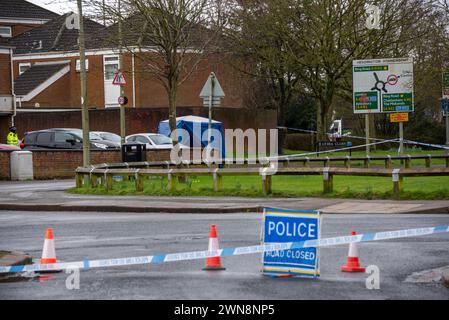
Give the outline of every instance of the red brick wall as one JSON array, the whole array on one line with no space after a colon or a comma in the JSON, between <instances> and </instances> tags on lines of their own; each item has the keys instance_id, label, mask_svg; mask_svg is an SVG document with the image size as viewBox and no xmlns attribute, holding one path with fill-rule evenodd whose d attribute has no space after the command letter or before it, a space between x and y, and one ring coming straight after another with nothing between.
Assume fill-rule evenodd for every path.
<instances>
[{"instance_id":1,"label":"red brick wall","mask_svg":"<svg viewBox=\"0 0 449 320\"><path fill-rule=\"evenodd\" d=\"M37 102L41 108L80 108L80 73L76 71L76 63L77 57L67 57L56 59L39 59L14 61L14 77L18 78L19 66L20 63L28 63L58 61L70 60L70 72L64 76L35 97L30 101L26 102L22 102L22 107L34 107ZM104 91L103 68L103 56L88 56L89 64L89 69L87 73L88 93L88 103L91 108L104 108Z\"/></svg>"},{"instance_id":2,"label":"red brick wall","mask_svg":"<svg viewBox=\"0 0 449 320\"><path fill-rule=\"evenodd\" d=\"M0 180L5 180L10 179L10 151L0 151Z\"/></svg>"},{"instance_id":3,"label":"red brick wall","mask_svg":"<svg viewBox=\"0 0 449 320\"><path fill-rule=\"evenodd\" d=\"M177 105L181 107L202 106L203 102L199 94L210 73L214 71L226 95L222 102L222 107L235 108L244 107L244 97L247 93L245 87L245 77L235 70L221 57L211 57L207 60L202 61L192 74L179 86L177 97ZM14 61L14 77L18 77L19 63L28 63L70 60L71 69L69 74L60 79L56 83L28 102L22 102L23 107L34 107L36 102L43 108L80 108L80 74L75 69L77 57L65 57L60 58L24 60ZM148 73L140 59L135 58L136 107L143 108L153 108L168 107L167 93L162 85L155 77ZM88 93L88 103L90 108L104 108L104 88L103 55L94 56L88 55L89 69L87 73ZM128 54L124 56L123 70L128 83L123 90L128 98L128 106L133 106L132 56Z\"/></svg>"},{"instance_id":4,"label":"red brick wall","mask_svg":"<svg viewBox=\"0 0 449 320\"><path fill-rule=\"evenodd\" d=\"M43 151L33 150L33 159L34 179L70 178L75 176L75 168L82 166L82 150L58 151ZM91 151L91 164L114 163L121 163L121 151ZM170 159L170 151L162 150L160 151L153 151L147 152L147 161L166 161ZM2 159L0 154L0 164Z\"/></svg>"},{"instance_id":5,"label":"red brick wall","mask_svg":"<svg viewBox=\"0 0 449 320\"><path fill-rule=\"evenodd\" d=\"M11 95L12 93L11 83L10 60L10 55L8 54L0 54L0 95Z\"/></svg>"}]
</instances>

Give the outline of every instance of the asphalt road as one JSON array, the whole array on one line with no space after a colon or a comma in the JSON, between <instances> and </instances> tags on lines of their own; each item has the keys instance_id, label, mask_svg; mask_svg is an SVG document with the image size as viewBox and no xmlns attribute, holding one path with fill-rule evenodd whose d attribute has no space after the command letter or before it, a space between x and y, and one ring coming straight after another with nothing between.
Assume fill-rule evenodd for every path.
<instances>
[{"instance_id":1,"label":"asphalt road","mask_svg":"<svg viewBox=\"0 0 449 320\"><path fill-rule=\"evenodd\" d=\"M67 290L65 284L67 275L63 273L52 275L46 282L37 278L20 282L0 283L0 299L289 299L449 299L449 290L439 284L419 284L403 282L410 273L449 265L449 234L359 244L361 262L365 265L377 265L381 272L380 290L368 290L365 286L366 274L345 274L340 272L340 267L345 263L348 247L344 246L321 249L321 280L289 279L275 279L260 275L261 254L224 258L223 263L227 270L214 273L202 271L204 261L173 262L160 265L149 265L86 270L81 270L80 290ZM209 227L212 222L217 225L221 248L259 244L261 225L261 214L198 215L192 214L158 214L19 212L0 211L0 249L14 249L26 251L36 258L40 258L45 228L54 227L58 259L66 262L88 259L113 258L201 250L207 249ZM360 233L402 229L449 224L449 215L324 215L322 237L345 235L353 228Z\"/></svg>"}]
</instances>

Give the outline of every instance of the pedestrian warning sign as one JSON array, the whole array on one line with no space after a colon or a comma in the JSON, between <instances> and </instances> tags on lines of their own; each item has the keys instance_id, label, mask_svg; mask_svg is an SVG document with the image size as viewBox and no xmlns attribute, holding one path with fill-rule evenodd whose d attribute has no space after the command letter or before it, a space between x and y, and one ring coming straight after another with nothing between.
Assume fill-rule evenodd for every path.
<instances>
[{"instance_id":1,"label":"pedestrian warning sign","mask_svg":"<svg viewBox=\"0 0 449 320\"><path fill-rule=\"evenodd\" d=\"M299 243L305 241L317 241L320 237L320 213L316 211L288 210L280 209L266 208L264 211L264 220L263 241L264 245L269 244L292 243ZM268 251L263 253L263 268L262 272L267 275L278 276L283 276L287 275L299 277L318 278L320 274L319 265L319 250L316 245L312 245L305 248L292 248L280 251Z\"/></svg>"},{"instance_id":2,"label":"pedestrian warning sign","mask_svg":"<svg viewBox=\"0 0 449 320\"><path fill-rule=\"evenodd\" d=\"M122 86L127 85L127 82L123 72L118 70L113 80L112 84L114 85L118 85Z\"/></svg>"}]
</instances>

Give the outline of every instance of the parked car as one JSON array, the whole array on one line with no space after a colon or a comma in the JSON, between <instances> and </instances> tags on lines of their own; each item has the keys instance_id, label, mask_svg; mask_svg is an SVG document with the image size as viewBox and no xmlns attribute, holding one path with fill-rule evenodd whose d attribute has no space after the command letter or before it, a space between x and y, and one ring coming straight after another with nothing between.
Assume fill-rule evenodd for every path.
<instances>
[{"instance_id":1,"label":"parked car","mask_svg":"<svg viewBox=\"0 0 449 320\"><path fill-rule=\"evenodd\" d=\"M114 133L101 131L91 131L91 134L95 135L99 137L103 140L104 140L115 143L119 146L121 145L121 137L118 135Z\"/></svg>"},{"instance_id":2,"label":"parked car","mask_svg":"<svg viewBox=\"0 0 449 320\"><path fill-rule=\"evenodd\" d=\"M48 149L82 149L83 146L82 129L55 128L57 129L48 129L25 133L22 143L23 149L28 150L45 148ZM94 135L90 134L90 146L92 150L116 150L121 148L117 144L99 139Z\"/></svg>"},{"instance_id":3,"label":"parked car","mask_svg":"<svg viewBox=\"0 0 449 320\"><path fill-rule=\"evenodd\" d=\"M0 144L0 150L21 150L20 147L13 145L4 144Z\"/></svg>"},{"instance_id":4,"label":"parked car","mask_svg":"<svg viewBox=\"0 0 449 320\"><path fill-rule=\"evenodd\" d=\"M161 134L151 133L142 133L138 134L130 135L126 137L126 143L137 143L146 144L146 150L157 149L169 149L173 148L173 144L172 139L166 136ZM187 148L187 147L181 144L181 148Z\"/></svg>"}]
</instances>

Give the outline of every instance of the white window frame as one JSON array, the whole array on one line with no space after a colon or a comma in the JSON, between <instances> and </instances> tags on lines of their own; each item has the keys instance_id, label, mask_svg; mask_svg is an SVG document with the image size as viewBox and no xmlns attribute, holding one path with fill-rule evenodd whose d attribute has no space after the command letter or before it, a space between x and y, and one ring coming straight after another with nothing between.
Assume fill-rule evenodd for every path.
<instances>
[{"instance_id":1,"label":"white window frame","mask_svg":"<svg viewBox=\"0 0 449 320\"><path fill-rule=\"evenodd\" d=\"M31 68L31 63L19 63L19 69L18 67L19 73L20 76L22 74L26 71L21 71L21 67L25 66L29 66L27 67Z\"/></svg>"},{"instance_id":2,"label":"white window frame","mask_svg":"<svg viewBox=\"0 0 449 320\"><path fill-rule=\"evenodd\" d=\"M110 80L106 80L105 66L108 65L113 64L111 65L117 64L118 68L117 70L120 70L120 60L119 55L104 55L103 58L103 65L104 81L112 81ZM106 61L109 59L113 59L114 60Z\"/></svg>"},{"instance_id":3,"label":"white window frame","mask_svg":"<svg viewBox=\"0 0 449 320\"><path fill-rule=\"evenodd\" d=\"M76 72L80 72L81 70L80 63L80 59L76 59ZM86 71L89 71L89 59L86 58L85 61L86 67Z\"/></svg>"},{"instance_id":4,"label":"white window frame","mask_svg":"<svg viewBox=\"0 0 449 320\"><path fill-rule=\"evenodd\" d=\"M6 34L0 33L0 37L11 38L12 36L12 28L9 26L0 26L0 29L7 29L9 30L9 34Z\"/></svg>"}]
</instances>

